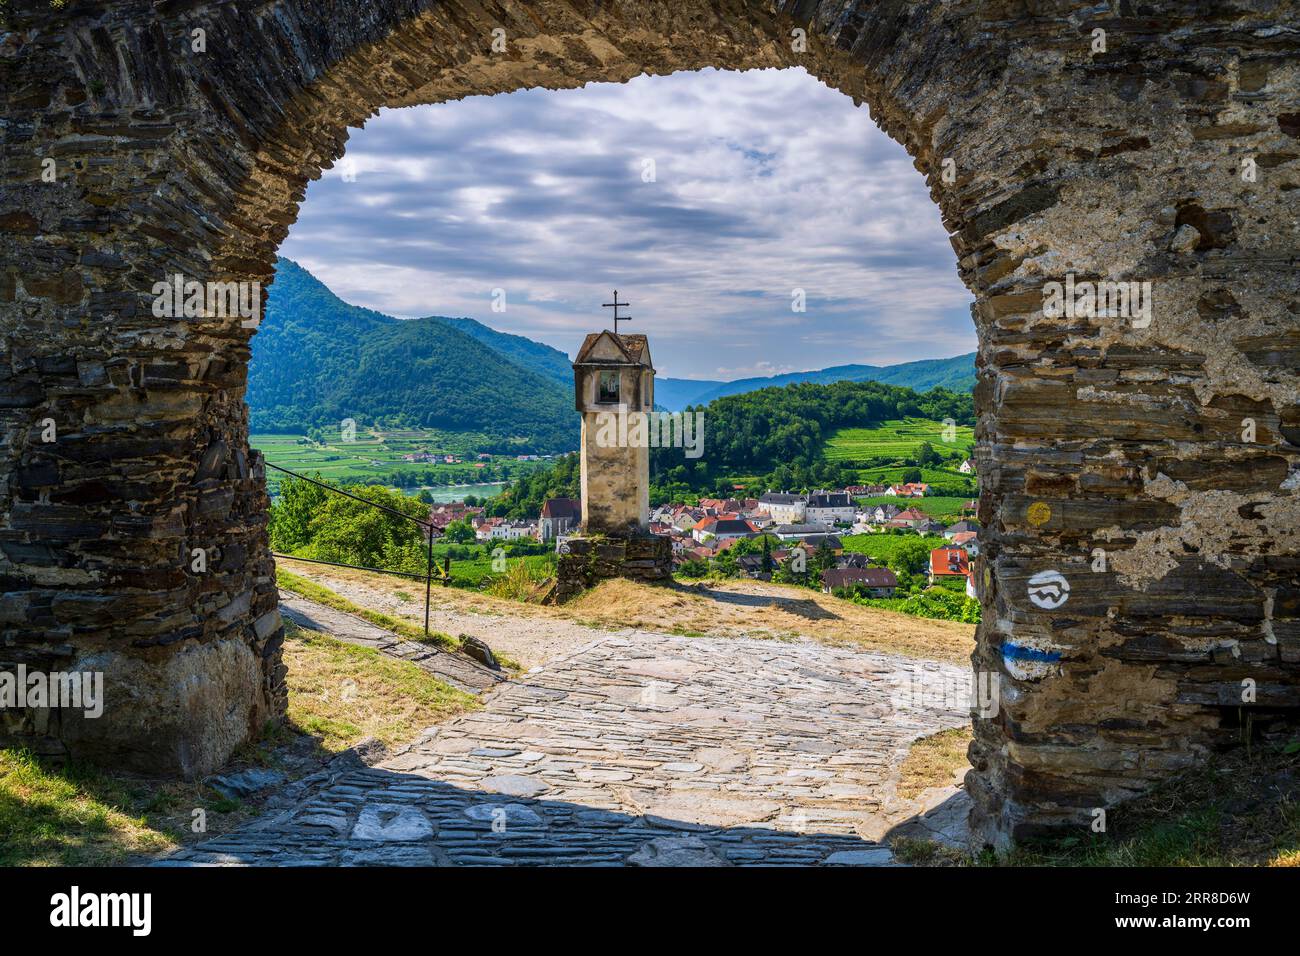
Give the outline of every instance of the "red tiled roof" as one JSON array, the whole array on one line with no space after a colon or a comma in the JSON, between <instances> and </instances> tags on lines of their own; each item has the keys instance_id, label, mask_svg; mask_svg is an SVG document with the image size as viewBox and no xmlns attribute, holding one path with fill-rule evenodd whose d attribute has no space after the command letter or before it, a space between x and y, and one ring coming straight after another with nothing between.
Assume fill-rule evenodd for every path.
<instances>
[{"instance_id":1,"label":"red tiled roof","mask_svg":"<svg viewBox=\"0 0 1300 956\"><path fill-rule=\"evenodd\" d=\"M930 568L933 575L938 576L969 576L969 558L967 552L961 548L939 548L933 550L930 555Z\"/></svg>"}]
</instances>

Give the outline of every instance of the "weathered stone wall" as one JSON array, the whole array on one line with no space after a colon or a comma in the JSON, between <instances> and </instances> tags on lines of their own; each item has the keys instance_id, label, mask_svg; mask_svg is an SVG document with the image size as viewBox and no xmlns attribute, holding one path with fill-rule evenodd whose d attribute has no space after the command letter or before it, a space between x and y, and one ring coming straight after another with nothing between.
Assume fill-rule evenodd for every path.
<instances>
[{"instance_id":1,"label":"weathered stone wall","mask_svg":"<svg viewBox=\"0 0 1300 956\"><path fill-rule=\"evenodd\" d=\"M150 314L150 286L167 275L265 281L309 180L340 156L347 132L376 109L535 86L559 87L690 68L802 65L861 103L913 154L949 226L980 334L978 397L983 555L975 566L985 610L974 664L1003 678L998 714L977 720L970 781L980 830L992 841L1091 822L1091 809L1126 797L1236 736L1222 725L1241 705L1242 680L1254 680L1259 711L1300 706L1300 289L1295 188L1300 184L1300 26L1293 3L1276 0L1122 0L1085 7L1062 0L844 0L501 3L492 7L425 0L75 3L56 11L37 0L11 0L0 55L4 142L0 209L1 429L0 613L4 659L53 664L90 658L119 668L101 729L42 731L55 745L155 769L201 771L283 700L261 465L249 452L243 392L250 331L229 320L161 320ZM1043 286L1066 277L1151 281L1155 304L1150 322L1043 316ZM1045 571L1065 576L1070 598L1053 610L1032 603L1027 579ZM205 574L189 571L193 548L212 554ZM507 31L507 53L490 52L495 27ZM190 52L194 28L206 30L206 54ZM57 423L57 440L41 441L47 418Z\"/></svg>"},{"instance_id":2,"label":"weathered stone wall","mask_svg":"<svg viewBox=\"0 0 1300 956\"><path fill-rule=\"evenodd\" d=\"M623 533L648 526L649 504L649 446L603 444L596 438L601 429L594 412L583 413L581 420L580 451L582 517L584 530L593 533ZM633 414L642 414L638 409Z\"/></svg>"},{"instance_id":3,"label":"weathered stone wall","mask_svg":"<svg viewBox=\"0 0 1300 956\"><path fill-rule=\"evenodd\" d=\"M577 537L564 539L558 546L555 601L562 604L603 580L622 578L649 583L662 583L672 580L672 551L670 538L647 533L638 535Z\"/></svg>"}]
</instances>

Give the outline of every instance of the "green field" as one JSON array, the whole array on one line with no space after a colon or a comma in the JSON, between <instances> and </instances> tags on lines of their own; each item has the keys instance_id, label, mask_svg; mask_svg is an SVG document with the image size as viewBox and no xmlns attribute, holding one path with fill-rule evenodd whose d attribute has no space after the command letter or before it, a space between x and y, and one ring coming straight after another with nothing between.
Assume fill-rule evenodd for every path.
<instances>
[{"instance_id":1,"label":"green field","mask_svg":"<svg viewBox=\"0 0 1300 956\"><path fill-rule=\"evenodd\" d=\"M880 564L891 565L902 549L918 549L918 543L928 550L946 546L950 543L940 536L920 536L913 534L899 534L878 533L874 534L844 535L839 537L845 551L866 554Z\"/></svg>"},{"instance_id":2,"label":"green field","mask_svg":"<svg viewBox=\"0 0 1300 956\"><path fill-rule=\"evenodd\" d=\"M302 435L280 434L259 434L250 436L250 445L264 454L268 463L300 473L314 475L331 484L362 483L384 483L407 489L423 487L475 484L484 486L447 490L455 499L467 494L492 495L500 491L502 482L545 463L541 462L520 462L512 457L494 455L485 468L477 468L473 457L459 464L402 461L402 455L419 452L472 455L443 433L402 430L358 430L354 440L345 442L337 430L323 432L321 441L314 441ZM273 469L267 469L268 489L274 494L284 476Z\"/></svg>"},{"instance_id":3,"label":"green field","mask_svg":"<svg viewBox=\"0 0 1300 956\"><path fill-rule=\"evenodd\" d=\"M954 442L943 442L945 425L926 419L910 418L905 420L891 420L869 428L844 428L831 433L822 453L827 461L868 465L856 469L857 482L865 484L901 484L909 471L920 470L922 481L948 488L968 488L974 493L975 485L973 476L962 474L956 467L963 459L971 456L973 448L973 428L955 425ZM943 463L918 467L912 464L923 443L929 443L935 452L946 459Z\"/></svg>"},{"instance_id":4,"label":"green field","mask_svg":"<svg viewBox=\"0 0 1300 956\"><path fill-rule=\"evenodd\" d=\"M890 496L872 496L855 499L865 508L874 507L881 504L891 504L901 508L913 507L939 520L955 521L963 515L963 508L974 496L952 497L938 496L919 498L902 498ZM971 517L970 512L965 512L965 517Z\"/></svg>"},{"instance_id":5,"label":"green field","mask_svg":"<svg viewBox=\"0 0 1300 956\"><path fill-rule=\"evenodd\" d=\"M926 419L909 418L904 420L887 421L870 428L842 428L832 433L828 439L823 454L826 459L832 461L850 460L857 461L872 458L906 458L914 456L921 444L927 442L942 456L957 455L967 457L974 443L973 429L967 426L955 426L955 441L944 442L944 424Z\"/></svg>"}]
</instances>

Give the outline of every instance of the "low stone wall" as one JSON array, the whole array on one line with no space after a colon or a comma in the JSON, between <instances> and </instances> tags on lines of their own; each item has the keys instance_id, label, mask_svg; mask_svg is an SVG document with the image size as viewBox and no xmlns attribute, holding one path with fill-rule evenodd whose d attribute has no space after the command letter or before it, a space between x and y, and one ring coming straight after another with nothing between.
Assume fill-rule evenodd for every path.
<instances>
[{"instance_id":1,"label":"low stone wall","mask_svg":"<svg viewBox=\"0 0 1300 956\"><path fill-rule=\"evenodd\" d=\"M576 537L563 540L558 548L556 599L561 604L605 579L622 578L650 582L665 582L671 580L672 557L670 540L665 536L647 534L627 536Z\"/></svg>"}]
</instances>

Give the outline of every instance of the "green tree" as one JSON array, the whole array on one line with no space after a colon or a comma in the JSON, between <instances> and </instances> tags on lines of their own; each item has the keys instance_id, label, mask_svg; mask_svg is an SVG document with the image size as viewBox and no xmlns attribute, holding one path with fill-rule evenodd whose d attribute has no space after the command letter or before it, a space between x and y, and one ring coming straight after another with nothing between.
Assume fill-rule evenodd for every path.
<instances>
[{"instance_id":1,"label":"green tree","mask_svg":"<svg viewBox=\"0 0 1300 956\"><path fill-rule=\"evenodd\" d=\"M939 465L942 460L940 456L929 442L922 442L916 452L916 460L917 464L923 467Z\"/></svg>"},{"instance_id":2,"label":"green tree","mask_svg":"<svg viewBox=\"0 0 1300 956\"><path fill-rule=\"evenodd\" d=\"M707 576L709 572L709 567L705 562L697 558L692 558L685 561L678 567L677 574L683 577L692 578L701 578Z\"/></svg>"},{"instance_id":3,"label":"green tree","mask_svg":"<svg viewBox=\"0 0 1300 956\"><path fill-rule=\"evenodd\" d=\"M272 549L282 553L292 553L311 542L310 522L325 504L329 492L318 485L296 478L288 477L279 484L279 497L271 506L268 528Z\"/></svg>"},{"instance_id":4,"label":"green tree","mask_svg":"<svg viewBox=\"0 0 1300 956\"><path fill-rule=\"evenodd\" d=\"M457 520L449 523L444 530L444 539L450 543L461 544L473 543L476 539L475 530L467 520Z\"/></svg>"},{"instance_id":5,"label":"green tree","mask_svg":"<svg viewBox=\"0 0 1300 956\"><path fill-rule=\"evenodd\" d=\"M415 499L383 487L348 486L346 490L357 497L393 510L394 514L341 495L332 495L309 521L310 543L305 555L322 560L418 572L424 569L424 536L420 526L402 515L421 520L427 519L427 506Z\"/></svg>"},{"instance_id":6,"label":"green tree","mask_svg":"<svg viewBox=\"0 0 1300 956\"><path fill-rule=\"evenodd\" d=\"M894 552L887 560L887 565L897 573L916 574L923 572L928 566L931 547L929 543L918 538L901 542Z\"/></svg>"}]
</instances>

